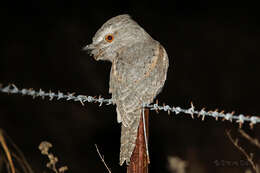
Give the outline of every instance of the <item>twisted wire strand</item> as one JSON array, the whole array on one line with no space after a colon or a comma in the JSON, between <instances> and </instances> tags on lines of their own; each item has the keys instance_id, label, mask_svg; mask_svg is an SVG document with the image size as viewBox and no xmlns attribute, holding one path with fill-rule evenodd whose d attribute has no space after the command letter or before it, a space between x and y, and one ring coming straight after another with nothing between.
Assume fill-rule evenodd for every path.
<instances>
[{"instance_id":1,"label":"twisted wire strand","mask_svg":"<svg viewBox=\"0 0 260 173\"><path fill-rule=\"evenodd\" d=\"M239 124L239 127L243 127L242 126L245 122L249 122L251 129L255 124L260 123L260 117L254 116L247 116L243 114L235 115L234 112L228 113L224 113L224 111L218 112L218 110L212 111L205 111L205 108L204 108L200 110L195 110L195 108L191 102L191 104L190 108L186 109L184 109L180 107L177 107L166 105L159 106L157 102L154 104L143 104L142 106L151 110L156 111L165 111L169 113L167 114L173 113L177 115L178 114L182 113L187 114L194 118L194 115L196 115L204 120L206 116L215 118L216 120L220 119L225 120L227 120L231 122L234 121ZM65 94L59 91L56 93L51 91L47 92L44 91L40 89L37 91L33 89L18 89L14 84L10 84L4 87L0 84L0 92L12 94L20 94L24 96L26 95L28 96L32 96L33 98L37 97L41 97L43 100L46 96L47 97L51 100L56 99L58 100L63 99L69 101L69 100L77 102L80 102L84 107L84 103L88 102L91 103L99 103L99 106L105 105L109 105L113 104L112 99L106 99L101 97L97 97L82 95L76 95L73 93L69 93Z\"/></svg>"}]
</instances>

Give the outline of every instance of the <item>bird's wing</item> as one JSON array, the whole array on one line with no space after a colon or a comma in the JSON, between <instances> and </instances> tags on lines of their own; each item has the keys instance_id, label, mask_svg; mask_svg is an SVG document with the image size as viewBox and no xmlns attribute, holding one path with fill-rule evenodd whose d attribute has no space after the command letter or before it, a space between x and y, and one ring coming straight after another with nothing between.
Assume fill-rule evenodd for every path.
<instances>
[{"instance_id":1,"label":"bird's wing","mask_svg":"<svg viewBox=\"0 0 260 173\"><path fill-rule=\"evenodd\" d=\"M122 107L122 111L126 113L131 113L136 109L141 107L143 103L151 103L160 90L164 84L166 77L168 66L168 59L167 54L163 47L156 41L152 44L142 43L136 44L132 46L125 49L119 56L116 61L112 63L112 66L110 76L110 88L109 90L112 95L113 100L117 105L118 107ZM123 120L123 124L127 123L130 120Z\"/></svg>"},{"instance_id":2,"label":"bird's wing","mask_svg":"<svg viewBox=\"0 0 260 173\"><path fill-rule=\"evenodd\" d=\"M160 90L164 84L168 67L168 58L166 52L162 46L157 42L153 44L140 43L126 49L121 53L116 61L112 65L110 77L110 91L112 95L113 102L117 104L117 111L118 121L121 122L122 121L121 144L120 157L120 164L122 165L125 160L129 163L131 155L134 149L136 137L142 109L142 103L151 103Z\"/></svg>"}]
</instances>

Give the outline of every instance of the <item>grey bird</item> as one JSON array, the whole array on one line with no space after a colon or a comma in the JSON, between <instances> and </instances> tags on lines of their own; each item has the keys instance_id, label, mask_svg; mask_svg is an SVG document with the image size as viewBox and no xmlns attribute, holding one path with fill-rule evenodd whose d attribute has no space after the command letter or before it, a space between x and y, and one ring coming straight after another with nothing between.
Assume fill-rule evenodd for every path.
<instances>
[{"instance_id":1,"label":"grey bird","mask_svg":"<svg viewBox=\"0 0 260 173\"><path fill-rule=\"evenodd\" d=\"M137 136L138 128L142 113L143 105L152 103L154 99L160 92L165 82L169 63L167 54L163 46L159 42L155 40L139 25L128 15L124 14L112 18L105 22L95 35L92 43L83 48L84 50L88 50L95 60L103 60L112 62L110 76L109 91L112 95L112 100L113 104L116 104L117 118L118 123L122 123L121 128L120 166L126 161L126 165L130 163L130 159L134 149Z\"/></svg>"}]
</instances>

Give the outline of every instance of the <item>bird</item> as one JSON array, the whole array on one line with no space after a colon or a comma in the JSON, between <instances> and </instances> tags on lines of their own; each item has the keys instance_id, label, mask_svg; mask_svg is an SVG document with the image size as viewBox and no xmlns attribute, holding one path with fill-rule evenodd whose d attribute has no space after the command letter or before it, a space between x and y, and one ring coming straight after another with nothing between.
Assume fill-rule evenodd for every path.
<instances>
[{"instance_id":1,"label":"bird","mask_svg":"<svg viewBox=\"0 0 260 173\"><path fill-rule=\"evenodd\" d=\"M137 22L133 20L131 16L127 14L123 14L111 18L102 25L97 31L92 40L92 43L85 46L82 50L87 50L90 54L96 60L110 61L112 63L110 72L109 91L112 95L112 103L116 105L117 122L121 124L120 155L120 159L119 163L122 167L125 161L127 165L129 165L131 156L134 150L137 137L137 133L142 113L143 105L152 103L156 96L161 92L166 80L169 63L167 52L161 44L150 36Z\"/></svg>"}]
</instances>

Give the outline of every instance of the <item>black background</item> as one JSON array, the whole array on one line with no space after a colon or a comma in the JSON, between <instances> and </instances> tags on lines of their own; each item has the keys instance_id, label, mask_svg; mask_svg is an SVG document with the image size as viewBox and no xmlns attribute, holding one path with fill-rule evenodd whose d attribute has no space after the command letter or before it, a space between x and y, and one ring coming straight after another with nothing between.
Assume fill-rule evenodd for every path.
<instances>
[{"instance_id":1,"label":"black background","mask_svg":"<svg viewBox=\"0 0 260 173\"><path fill-rule=\"evenodd\" d=\"M191 100L198 109L205 107L209 110L218 108L227 112L234 112L255 115L259 115L259 60L260 52L258 47L260 39L259 10L256 4L247 2L217 1L193 1L189 0L181 1L123 1L119 2L107 1L82 1L69 2L63 1L11 1L0 6L0 83L4 84L15 83L18 87L67 92L95 96L101 95L109 99L108 89L110 66L109 62L98 62L81 50L85 45L90 43L93 36L99 27L108 19L119 14L128 13L153 37L166 47L170 62L167 81L162 92L158 97L160 103L188 108ZM54 146L54 151L59 158L61 164L66 164L72 173L85 172L107 172L98 155L93 144L97 144L112 172L126 172L124 168L119 166L120 126L116 121L115 106L104 106L100 107L96 104L87 104L84 108L78 103L62 101L52 101L14 95L2 94L0 96L0 128L4 129L24 153L35 172L44 172L46 160L37 149L39 143L44 140L50 141ZM218 166L214 165L215 160L235 161L246 160L243 156L231 143L225 135L225 129L231 129L235 132L239 128L236 123L217 121L207 117L204 122L197 118L193 120L184 114L168 116L166 112L156 114L153 110L150 114L150 137L149 142L151 159L150 172L169 172L167 157L172 156L177 156L189 162L187 172L243 172L249 167L243 166ZM259 138L259 125L256 125L254 130L250 130L247 123L244 127L250 135ZM259 153L250 145L246 145L247 151L256 153L256 160Z\"/></svg>"}]
</instances>

